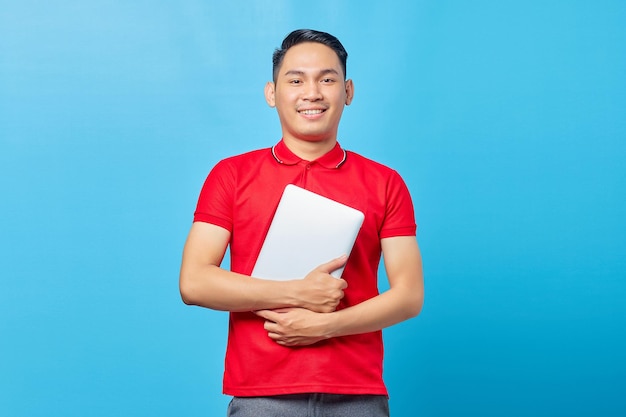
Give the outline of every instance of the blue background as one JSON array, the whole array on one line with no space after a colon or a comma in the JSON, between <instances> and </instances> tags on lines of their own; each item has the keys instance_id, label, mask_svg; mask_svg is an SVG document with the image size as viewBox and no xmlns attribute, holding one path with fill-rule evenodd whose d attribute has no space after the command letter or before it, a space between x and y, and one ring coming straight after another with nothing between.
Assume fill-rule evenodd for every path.
<instances>
[{"instance_id":1,"label":"blue background","mask_svg":"<svg viewBox=\"0 0 626 417\"><path fill-rule=\"evenodd\" d=\"M618 1L321 1L310 3L279 1L220 2L195 0L159 1L0 0L0 414L4 416L222 416L229 398L220 394L227 314L182 305L177 285L180 257L200 187L211 166L224 157L276 143L280 136L279 120L263 99L263 85L271 76L271 54L290 30L307 26L337 35L349 51L348 76L355 81L356 99L345 111L340 131L341 145L398 169L414 195L426 280L426 302L420 317L386 330L386 373L393 416L626 416L626 196L626 2Z\"/></svg>"}]
</instances>

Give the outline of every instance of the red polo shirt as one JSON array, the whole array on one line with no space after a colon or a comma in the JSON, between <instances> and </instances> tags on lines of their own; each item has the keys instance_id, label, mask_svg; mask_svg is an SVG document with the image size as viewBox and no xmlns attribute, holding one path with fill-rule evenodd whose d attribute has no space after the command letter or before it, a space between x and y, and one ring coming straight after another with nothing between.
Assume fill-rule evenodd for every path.
<instances>
[{"instance_id":1,"label":"red polo shirt","mask_svg":"<svg viewBox=\"0 0 626 417\"><path fill-rule=\"evenodd\" d=\"M365 219L343 273L348 286L338 309L357 304L378 294L377 273L381 255L380 239L395 236L414 236L416 231L413 208L408 189L396 171L352 152L343 150L338 144L328 153L314 161L306 161L299 158L281 141L274 147L254 151L220 161L209 174L200 195L193 221L208 222L231 231L230 252L232 271L250 275L282 193L287 184L294 184L362 211ZM224 376L224 394L238 396L262 396L312 392L342 394L388 394L382 379L383 348L381 331L335 338L305 347L283 347L270 340L263 326L264 320L251 313L231 313Z\"/></svg>"}]
</instances>

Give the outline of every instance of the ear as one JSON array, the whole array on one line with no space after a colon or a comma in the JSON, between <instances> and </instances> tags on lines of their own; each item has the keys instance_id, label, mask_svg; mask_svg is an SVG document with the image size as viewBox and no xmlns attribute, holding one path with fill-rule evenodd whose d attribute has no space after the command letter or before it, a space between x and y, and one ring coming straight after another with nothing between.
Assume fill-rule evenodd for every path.
<instances>
[{"instance_id":1,"label":"ear","mask_svg":"<svg viewBox=\"0 0 626 417\"><path fill-rule=\"evenodd\" d=\"M350 78L349 80L347 80L345 84L346 94L346 100L345 105L350 105L352 101L354 94L354 87L353 82Z\"/></svg>"},{"instance_id":2,"label":"ear","mask_svg":"<svg viewBox=\"0 0 626 417\"><path fill-rule=\"evenodd\" d=\"M267 103L270 107L275 107L275 84L272 82L267 82L265 86L264 92L266 101Z\"/></svg>"}]
</instances>

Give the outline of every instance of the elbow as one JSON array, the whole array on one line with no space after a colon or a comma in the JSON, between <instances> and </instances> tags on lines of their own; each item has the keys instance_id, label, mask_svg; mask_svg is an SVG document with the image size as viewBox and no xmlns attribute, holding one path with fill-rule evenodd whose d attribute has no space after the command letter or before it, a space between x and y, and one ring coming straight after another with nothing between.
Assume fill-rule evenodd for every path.
<instances>
[{"instance_id":1,"label":"elbow","mask_svg":"<svg viewBox=\"0 0 626 417\"><path fill-rule=\"evenodd\" d=\"M419 315L422 309L423 305L424 295L423 297L423 292L418 292L412 295L407 301L405 310L406 318L407 319L413 318Z\"/></svg>"},{"instance_id":2,"label":"elbow","mask_svg":"<svg viewBox=\"0 0 626 417\"><path fill-rule=\"evenodd\" d=\"M421 305L414 304L410 304L405 307L403 320L407 320L415 317L418 316L421 311Z\"/></svg>"},{"instance_id":3,"label":"elbow","mask_svg":"<svg viewBox=\"0 0 626 417\"><path fill-rule=\"evenodd\" d=\"M189 306L197 305L197 304L193 298L189 294L185 292L181 289L180 293L181 295L181 299L183 303Z\"/></svg>"},{"instance_id":4,"label":"elbow","mask_svg":"<svg viewBox=\"0 0 626 417\"><path fill-rule=\"evenodd\" d=\"M413 318L419 315L422 309L423 305L423 297L421 297L417 302L413 303L413 304L409 313L410 314L410 318Z\"/></svg>"},{"instance_id":5,"label":"elbow","mask_svg":"<svg viewBox=\"0 0 626 417\"><path fill-rule=\"evenodd\" d=\"M180 291L181 299L184 304L192 306L197 304L193 298L192 294L181 286Z\"/></svg>"},{"instance_id":6,"label":"elbow","mask_svg":"<svg viewBox=\"0 0 626 417\"><path fill-rule=\"evenodd\" d=\"M197 295L198 291L194 288L193 281L189 277L182 273L181 272L179 283L179 289L181 298L184 304L189 305L198 305Z\"/></svg>"},{"instance_id":7,"label":"elbow","mask_svg":"<svg viewBox=\"0 0 626 417\"><path fill-rule=\"evenodd\" d=\"M215 290L215 286L211 284L211 279L209 279L200 271L189 268L182 268L179 280L179 290L181 298L184 304L192 306L196 306L208 308L215 310L226 310L225 306L220 301L219 296L219 292Z\"/></svg>"}]
</instances>

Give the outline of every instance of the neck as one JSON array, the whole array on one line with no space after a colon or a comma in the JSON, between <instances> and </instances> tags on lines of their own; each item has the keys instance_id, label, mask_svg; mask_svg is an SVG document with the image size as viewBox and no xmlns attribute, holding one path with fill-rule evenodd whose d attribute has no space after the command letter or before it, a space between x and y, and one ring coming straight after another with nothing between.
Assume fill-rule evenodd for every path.
<instances>
[{"instance_id":1,"label":"neck","mask_svg":"<svg viewBox=\"0 0 626 417\"><path fill-rule=\"evenodd\" d=\"M307 141L284 137L283 140L288 149L300 158L307 161L312 161L324 155L333 149L337 143L336 139L330 139L322 141Z\"/></svg>"}]
</instances>

